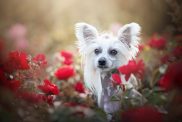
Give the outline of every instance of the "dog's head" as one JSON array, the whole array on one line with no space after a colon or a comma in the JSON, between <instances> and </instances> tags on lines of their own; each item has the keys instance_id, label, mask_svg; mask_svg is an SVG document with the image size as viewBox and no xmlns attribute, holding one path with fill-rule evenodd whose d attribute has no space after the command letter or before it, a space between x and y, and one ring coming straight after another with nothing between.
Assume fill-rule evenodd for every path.
<instances>
[{"instance_id":1,"label":"dog's head","mask_svg":"<svg viewBox=\"0 0 182 122\"><path fill-rule=\"evenodd\" d=\"M78 45L80 53L85 56L90 63L84 65L93 65L94 68L99 70L102 71L109 71L122 65L127 63L130 59L135 57L138 51L138 44L139 38L138 36L140 32L140 27L139 25L135 23L127 24L120 28L120 29L117 36L113 36L112 34L106 33L99 34L96 28L88 24L84 23L77 23L76 26L76 36L78 40Z\"/></svg>"}]
</instances>

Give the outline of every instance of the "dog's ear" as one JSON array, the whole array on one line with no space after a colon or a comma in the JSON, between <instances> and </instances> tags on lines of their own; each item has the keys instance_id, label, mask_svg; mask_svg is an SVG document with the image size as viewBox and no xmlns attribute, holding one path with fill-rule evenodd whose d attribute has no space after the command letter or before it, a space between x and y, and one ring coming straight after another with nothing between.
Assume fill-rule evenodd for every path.
<instances>
[{"instance_id":1,"label":"dog's ear","mask_svg":"<svg viewBox=\"0 0 182 122\"><path fill-rule=\"evenodd\" d=\"M91 25L84 23L77 23L75 26L75 30L76 32L75 33L78 40L83 42L86 43L92 40L97 38L98 34L97 29Z\"/></svg>"},{"instance_id":2,"label":"dog's ear","mask_svg":"<svg viewBox=\"0 0 182 122\"><path fill-rule=\"evenodd\" d=\"M131 47L133 43L137 43L137 42L139 39L139 37L138 37L140 33L141 28L140 27L137 23L129 23L131 24L127 24L122 27L121 28L118 32L118 39L129 46L130 47Z\"/></svg>"},{"instance_id":3,"label":"dog's ear","mask_svg":"<svg viewBox=\"0 0 182 122\"><path fill-rule=\"evenodd\" d=\"M129 23L131 24L127 24L122 27L121 28L118 32L118 39L123 43L127 45L132 54L131 54L133 58L137 53L138 51L138 46L140 38L139 37L140 32L141 30L141 26L140 28L139 24L135 23Z\"/></svg>"}]
</instances>

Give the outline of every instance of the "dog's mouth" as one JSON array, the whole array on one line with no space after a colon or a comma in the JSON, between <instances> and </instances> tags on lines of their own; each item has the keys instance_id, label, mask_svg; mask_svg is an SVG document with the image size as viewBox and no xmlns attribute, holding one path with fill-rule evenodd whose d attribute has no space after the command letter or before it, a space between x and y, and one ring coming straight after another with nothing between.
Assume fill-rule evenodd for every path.
<instances>
[{"instance_id":1,"label":"dog's mouth","mask_svg":"<svg viewBox=\"0 0 182 122\"><path fill-rule=\"evenodd\" d=\"M99 68L103 70L103 69L107 69L109 67L107 66L100 66L99 64L98 68Z\"/></svg>"}]
</instances>

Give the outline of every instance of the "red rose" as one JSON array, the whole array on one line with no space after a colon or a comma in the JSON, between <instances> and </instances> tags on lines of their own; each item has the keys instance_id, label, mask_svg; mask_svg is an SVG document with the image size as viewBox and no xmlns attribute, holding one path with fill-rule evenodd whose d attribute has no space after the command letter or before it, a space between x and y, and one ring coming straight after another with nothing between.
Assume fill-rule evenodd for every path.
<instances>
[{"instance_id":1,"label":"red rose","mask_svg":"<svg viewBox=\"0 0 182 122\"><path fill-rule=\"evenodd\" d=\"M6 79L4 71L1 69L0 70L0 83L2 83L6 81Z\"/></svg>"},{"instance_id":2,"label":"red rose","mask_svg":"<svg viewBox=\"0 0 182 122\"><path fill-rule=\"evenodd\" d=\"M165 39L162 37L159 38L153 37L149 40L149 43L148 43L150 47L158 49L164 49L166 47L166 43L167 43Z\"/></svg>"},{"instance_id":3,"label":"red rose","mask_svg":"<svg viewBox=\"0 0 182 122\"><path fill-rule=\"evenodd\" d=\"M61 56L65 58L69 59L73 58L73 54L71 52L67 51L61 51Z\"/></svg>"},{"instance_id":4,"label":"red rose","mask_svg":"<svg viewBox=\"0 0 182 122\"><path fill-rule=\"evenodd\" d=\"M168 66L168 68L166 72L159 81L159 85L166 90L169 90L174 87L181 89L182 89L182 76L181 78L182 74L182 67L181 69L182 65L182 61L177 61L179 62L176 62Z\"/></svg>"},{"instance_id":5,"label":"red rose","mask_svg":"<svg viewBox=\"0 0 182 122\"><path fill-rule=\"evenodd\" d=\"M62 67L56 70L58 71L55 72L55 76L60 80L66 80L71 77L74 76L75 72L76 71L72 68L74 67L69 66L64 66Z\"/></svg>"},{"instance_id":6,"label":"red rose","mask_svg":"<svg viewBox=\"0 0 182 122\"><path fill-rule=\"evenodd\" d=\"M130 60L132 61L129 61L127 65L122 66L118 68L119 72L125 75L126 82L128 80L131 74L134 74L139 76L139 78L142 78L144 73L144 65L143 60L139 60L137 64L135 60Z\"/></svg>"},{"instance_id":7,"label":"red rose","mask_svg":"<svg viewBox=\"0 0 182 122\"><path fill-rule=\"evenodd\" d=\"M59 90L57 86L49 81L50 80L45 79L47 80L44 80L44 84L42 85L40 85L37 87L45 93L48 94L52 94L56 95L59 94Z\"/></svg>"},{"instance_id":8,"label":"red rose","mask_svg":"<svg viewBox=\"0 0 182 122\"><path fill-rule=\"evenodd\" d=\"M84 86L82 82L76 82L74 86L75 91L79 92L80 93L84 93L85 91L85 90Z\"/></svg>"},{"instance_id":9,"label":"red rose","mask_svg":"<svg viewBox=\"0 0 182 122\"><path fill-rule=\"evenodd\" d=\"M142 107L130 109L122 113L121 116L122 122L163 122L163 115L159 112L158 111L158 110L153 107L148 106L144 106Z\"/></svg>"},{"instance_id":10,"label":"red rose","mask_svg":"<svg viewBox=\"0 0 182 122\"><path fill-rule=\"evenodd\" d=\"M21 84L22 83L18 80L10 80L8 81L7 82L7 86L10 90L14 91L18 90Z\"/></svg>"},{"instance_id":11,"label":"red rose","mask_svg":"<svg viewBox=\"0 0 182 122\"><path fill-rule=\"evenodd\" d=\"M111 75L113 76L111 76L113 80L114 83L118 85L122 84L121 78L120 78L119 74L115 74L117 73L113 74Z\"/></svg>"},{"instance_id":12,"label":"red rose","mask_svg":"<svg viewBox=\"0 0 182 122\"><path fill-rule=\"evenodd\" d=\"M174 48L172 52L172 54L176 57L182 57L182 46L178 46Z\"/></svg>"},{"instance_id":13,"label":"red rose","mask_svg":"<svg viewBox=\"0 0 182 122\"><path fill-rule=\"evenodd\" d=\"M160 58L161 63L165 64L166 63L170 61L170 57L172 57L168 54L165 55Z\"/></svg>"},{"instance_id":14,"label":"red rose","mask_svg":"<svg viewBox=\"0 0 182 122\"><path fill-rule=\"evenodd\" d=\"M42 94L38 94L30 92L21 92L18 94L18 98L19 97L28 102L33 103L39 103L43 101L44 95Z\"/></svg>"},{"instance_id":15,"label":"red rose","mask_svg":"<svg viewBox=\"0 0 182 122\"><path fill-rule=\"evenodd\" d=\"M29 66L27 58L27 54L24 52L12 51L14 52L10 52L8 58L7 62L5 63L4 68L6 71L11 72L15 70L25 70L29 69Z\"/></svg>"},{"instance_id":16,"label":"red rose","mask_svg":"<svg viewBox=\"0 0 182 122\"><path fill-rule=\"evenodd\" d=\"M19 98L20 98L26 101L27 102L32 103L36 103L34 104L39 103L45 102L51 105L53 104L53 96L50 95L46 96L43 94L39 94L31 92L19 92L21 93L17 94Z\"/></svg>"},{"instance_id":17,"label":"red rose","mask_svg":"<svg viewBox=\"0 0 182 122\"><path fill-rule=\"evenodd\" d=\"M43 54L39 54L37 55L33 58L33 60L34 62L42 66L48 65L47 64L46 56Z\"/></svg>"},{"instance_id":18,"label":"red rose","mask_svg":"<svg viewBox=\"0 0 182 122\"><path fill-rule=\"evenodd\" d=\"M49 105L53 105L53 96L49 95L48 96L44 96L43 99L43 101L47 102Z\"/></svg>"},{"instance_id":19,"label":"red rose","mask_svg":"<svg viewBox=\"0 0 182 122\"><path fill-rule=\"evenodd\" d=\"M64 56L64 59L63 64L70 65L73 63L73 54L71 52L67 51L61 51L61 53L60 53L63 58Z\"/></svg>"}]
</instances>

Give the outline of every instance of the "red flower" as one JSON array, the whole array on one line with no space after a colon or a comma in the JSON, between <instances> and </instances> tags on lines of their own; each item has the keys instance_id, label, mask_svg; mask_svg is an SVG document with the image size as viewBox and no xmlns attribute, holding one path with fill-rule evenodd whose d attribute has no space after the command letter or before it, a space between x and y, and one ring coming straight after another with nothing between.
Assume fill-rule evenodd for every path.
<instances>
[{"instance_id":1,"label":"red flower","mask_svg":"<svg viewBox=\"0 0 182 122\"><path fill-rule=\"evenodd\" d=\"M8 80L10 81L6 81L5 86L9 89L13 91L17 91L19 88L21 84L22 83L18 80Z\"/></svg>"},{"instance_id":2,"label":"red flower","mask_svg":"<svg viewBox=\"0 0 182 122\"><path fill-rule=\"evenodd\" d=\"M172 52L172 54L176 57L182 57L182 46L178 46L174 48Z\"/></svg>"},{"instance_id":3,"label":"red flower","mask_svg":"<svg viewBox=\"0 0 182 122\"><path fill-rule=\"evenodd\" d=\"M76 71L72 68L74 67L69 66L64 66L62 67L56 70L58 71L55 72L55 76L60 80L66 80L71 77L74 76L75 72Z\"/></svg>"},{"instance_id":4,"label":"red flower","mask_svg":"<svg viewBox=\"0 0 182 122\"><path fill-rule=\"evenodd\" d=\"M130 109L126 111L121 114L122 122L163 122L163 115L159 112L154 107L146 106L142 106L144 107Z\"/></svg>"},{"instance_id":5,"label":"red flower","mask_svg":"<svg viewBox=\"0 0 182 122\"><path fill-rule=\"evenodd\" d=\"M122 84L121 78L120 78L119 74L115 73L116 74L112 74L112 78L114 83L115 84L119 85Z\"/></svg>"},{"instance_id":6,"label":"red flower","mask_svg":"<svg viewBox=\"0 0 182 122\"><path fill-rule=\"evenodd\" d=\"M34 62L39 64L39 65L43 66L47 65L47 61L45 55L43 54L39 54L37 55L33 58L33 60Z\"/></svg>"},{"instance_id":7,"label":"red flower","mask_svg":"<svg viewBox=\"0 0 182 122\"><path fill-rule=\"evenodd\" d=\"M3 70L1 68L0 71L0 83L7 81L6 80L5 74Z\"/></svg>"},{"instance_id":8,"label":"red flower","mask_svg":"<svg viewBox=\"0 0 182 122\"><path fill-rule=\"evenodd\" d=\"M148 43L150 47L158 49L164 49L166 45L167 41L166 43L166 40L162 37L159 38L153 37L149 40L149 43Z\"/></svg>"},{"instance_id":9,"label":"red flower","mask_svg":"<svg viewBox=\"0 0 182 122\"><path fill-rule=\"evenodd\" d=\"M171 55L167 54L163 56L162 56L160 60L162 64L163 63L164 64L170 61L170 56Z\"/></svg>"},{"instance_id":10,"label":"red flower","mask_svg":"<svg viewBox=\"0 0 182 122\"><path fill-rule=\"evenodd\" d=\"M27 58L27 54L24 52L12 51L14 52L10 52L9 54L8 61L5 63L4 68L6 71L11 72L15 70L25 70L29 69L29 66Z\"/></svg>"},{"instance_id":11,"label":"red flower","mask_svg":"<svg viewBox=\"0 0 182 122\"><path fill-rule=\"evenodd\" d=\"M137 64L135 60L132 60L127 63L129 64L119 67L118 69L120 73L125 74L125 76L126 82L128 80L131 74L139 75L137 76L140 78L142 78L144 73L144 65L143 60L139 60Z\"/></svg>"},{"instance_id":12,"label":"red flower","mask_svg":"<svg viewBox=\"0 0 182 122\"><path fill-rule=\"evenodd\" d=\"M181 69L182 65L182 61L181 61L174 63L168 66L168 68L166 72L163 77L159 80L159 85L166 90L169 90L174 87L181 89L182 89L182 76L181 78L182 74L182 67Z\"/></svg>"},{"instance_id":13,"label":"red flower","mask_svg":"<svg viewBox=\"0 0 182 122\"><path fill-rule=\"evenodd\" d=\"M42 94L38 94L30 92L21 92L18 94L18 98L19 97L23 99L28 102L33 103L39 103L43 101L44 95Z\"/></svg>"},{"instance_id":14,"label":"red flower","mask_svg":"<svg viewBox=\"0 0 182 122\"><path fill-rule=\"evenodd\" d=\"M53 105L53 96L49 95L48 96L44 96L43 99L43 101L47 102L49 105Z\"/></svg>"},{"instance_id":15,"label":"red flower","mask_svg":"<svg viewBox=\"0 0 182 122\"><path fill-rule=\"evenodd\" d=\"M61 56L65 58L64 59L63 64L69 65L73 63L73 54L71 52L67 51L61 51Z\"/></svg>"},{"instance_id":16,"label":"red flower","mask_svg":"<svg viewBox=\"0 0 182 122\"><path fill-rule=\"evenodd\" d=\"M44 84L42 85L40 85L37 87L45 93L48 94L52 94L56 95L59 94L59 90L57 86L56 85L51 83L50 81L46 79L45 81L44 79Z\"/></svg>"},{"instance_id":17,"label":"red flower","mask_svg":"<svg viewBox=\"0 0 182 122\"><path fill-rule=\"evenodd\" d=\"M80 93L84 93L85 91L85 90L84 86L82 82L76 82L74 86L75 91L79 92Z\"/></svg>"},{"instance_id":18,"label":"red flower","mask_svg":"<svg viewBox=\"0 0 182 122\"><path fill-rule=\"evenodd\" d=\"M20 98L30 103L39 103L46 102L51 105L53 104L53 96L50 95L46 96L42 94L38 94L30 92L19 92L21 93L17 94L19 98Z\"/></svg>"},{"instance_id":19,"label":"red flower","mask_svg":"<svg viewBox=\"0 0 182 122\"><path fill-rule=\"evenodd\" d=\"M73 58L73 54L71 52L67 51L61 51L61 56L63 56L63 57L68 59Z\"/></svg>"},{"instance_id":20,"label":"red flower","mask_svg":"<svg viewBox=\"0 0 182 122\"><path fill-rule=\"evenodd\" d=\"M73 59L67 59L65 58L63 62L63 64L68 65L74 64L73 63Z\"/></svg>"}]
</instances>

